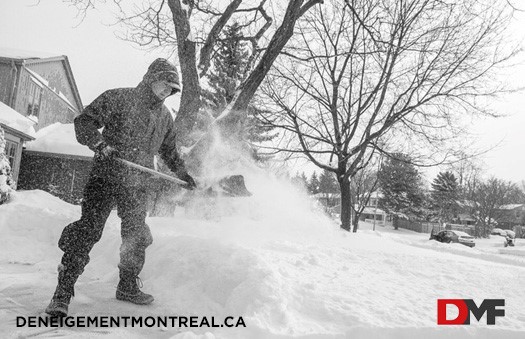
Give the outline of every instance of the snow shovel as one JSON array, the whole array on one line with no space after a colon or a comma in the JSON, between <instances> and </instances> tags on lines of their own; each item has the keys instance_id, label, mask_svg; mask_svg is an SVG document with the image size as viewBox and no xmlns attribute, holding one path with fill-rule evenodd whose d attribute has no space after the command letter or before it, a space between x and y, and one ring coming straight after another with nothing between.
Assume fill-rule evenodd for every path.
<instances>
[{"instance_id":1,"label":"snow shovel","mask_svg":"<svg viewBox=\"0 0 525 339\"><path fill-rule=\"evenodd\" d=\"M218 181L217 185L209 185L211 186L204 190L211 195L217 195L219 190L224 195L230 197L245 197L253 195L246 189L244 178L242 175L232 175L223 178ZM161 178L177 184L183 187L187 186L187 182L177 178L157 171L137 164L117 157L118 161L128 166L150 174L159 178Z\"/></svg>"},{"instance_id":2,"label":"snow shovel","mask_svg":"<svg viewBox=\"0 0 525 339\"><path fill-rule=\"evenodd\" d=\"M187 185L187 182L183 180L177 178L157 171L137 164L120 158L115 158L119 161L124 164L128 166L150 174L159 178L161 178L177 184L183 186Z\"/></svg>"}]
</instances>

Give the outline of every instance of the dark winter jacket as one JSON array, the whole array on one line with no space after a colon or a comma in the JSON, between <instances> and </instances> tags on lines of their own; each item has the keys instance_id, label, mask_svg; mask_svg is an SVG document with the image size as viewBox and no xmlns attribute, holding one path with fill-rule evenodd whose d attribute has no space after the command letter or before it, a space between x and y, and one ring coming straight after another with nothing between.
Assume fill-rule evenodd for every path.
<instances>
[{"instance_id":1,"label":"dark winter jacket","mask_svg":"<svg viewBox=\"0 0 525 339\"><path fill-rule=\"evenodd\" d=\"M185 171L184 164L176 150L174 122L169 110L153 92L151 88L151 83L157 80L166 80L179 84L176 67L164 59L157 59L150 66L141 83L135 88L121 88L108 90L102 94L83 110L82 114L75 118L74 122L77 139L80 143L95 151L95 146L101 141L114 148L119 152L119 157L149 168L153 168L153 156L158 153L171 170L176 173ZM128 185L138 185L144 182L145 176L136 170L128 168L120 163L113 160L105 160L95 157L92 174L123 182ZM104 128L101 133L97 130Z\"/></svg>"}]
</instances>

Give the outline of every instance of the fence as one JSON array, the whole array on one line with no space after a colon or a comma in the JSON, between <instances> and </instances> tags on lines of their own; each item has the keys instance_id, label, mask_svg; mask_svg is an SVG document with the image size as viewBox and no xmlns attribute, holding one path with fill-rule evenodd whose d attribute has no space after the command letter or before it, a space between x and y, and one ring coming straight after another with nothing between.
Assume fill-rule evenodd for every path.
<instances>
[{"instance_id":1,"label":"fence","mask_svg":"<svg viewBox=\"0 0 525 339\"><path fill-rule=\"evenodd\" d=\"M385 222L384 220L380 220L376 219L375 222L376 226L377 225L385 226ZM365 222L373 224L374 223L374 219L371 219L367 218L363 220L365 221Z\"/></svg>"},{"instance_id":2,"label":"fence","mask_svg":"<svg viewBox=\"0 0 525 339\"><path fill-rule=\"evenodd\" d=\"M83 188L87 182L92 163L92 159L89 157L49 153L24 150L22 154L18 186L17 188L25 190L40 189L48 192L70 203L79 204L82 198Z\"/></svg>"},{"instance_id":3,"label":"fence","mask_svg":"<svg viewBox=\"0 0 525 339\"><path fill-rule=\"evenodd\" d=\"M431 232L433 228L438 229L440 227L439 223L425 222L417 221L413 221L400 218L396 220L396 223L399 228L403 228L406 229L420 233L431 233Z\"/></svg>"},{"instance_id":4,"label":"fence","mask_svg":"<svg viewBox=\"0 0 525 339\"><path fill-rule=\"evenodd\" d=\"M414 221L403 219L398 219L396 222L398 227L410 230L421 233L431 233L434 228L435 232L445 229L460 231L464 232L472 236L475 236L475 226L471 225L451 224L447 223L445 227L441 226L439 223L429 222Z\"/></svg>"}]
</instances>

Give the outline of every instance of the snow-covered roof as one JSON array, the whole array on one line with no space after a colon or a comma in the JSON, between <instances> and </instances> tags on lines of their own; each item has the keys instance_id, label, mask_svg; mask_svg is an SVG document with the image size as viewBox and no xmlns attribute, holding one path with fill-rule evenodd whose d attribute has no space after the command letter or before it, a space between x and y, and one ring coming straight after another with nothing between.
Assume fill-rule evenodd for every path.
<instances>
[{"instance_id":1,"label":"snow-covered roof","mask_svg":"<svg viewBox=\"0 0 525 339\"><path fill-rule=\"evenodd\" d=\"M318 198L328 198L330 199L335 198L339 198L340 196L340 194L338 193L317 193L313 195L313 197Z\"/></svg>"},{"instance_id":2,"label":"snow-covered roof","mask_svg":"<svg viewBox=\"0 0 525 339\"><path fill-rule=\"evenodd\" d=\"M381 215L386 214L385 211L379 208L371 207L368 206L364 208L362 213L369 214L374 214Z\"/></svg>"},{"instance_id":3,"label":"snow-covered roof","mask_svg":"<svg viewBox=\"0 0 525 339\"><path fill-rule=\"evenodd\" d=\"M35 137L34 122L2 102L0 100L0 123L30 137Z\"/></svg>"},{"instance_id":4,"label":"snow-covered roof","mask_svg":"<svg viewBox=\"0 0 525 339\"><path fill-rule=\"evenodd\" d=\"M469 200L456 200L456 202L459 206L464 208L467 207L472 208L477 206L478 204L477 202Z\"/></svg>"},{"instance_id":5,"label":"snow-covered roof","mask_svg":"<svg viewBox=\"0 0 525 339\"><path fill-rule=\"evenodd\" d=\"M33 151L71 155L92 157L94 153L87 147L77 142L73 124L67 124L55 123L40 130L36 133L36 140L28 143L27 146L27 150Z\"/></svg>"},{"instance_id":6,"label":"snow-covered roof","mask_svg":"<svg viewBox=\"0 0 525 339\"><path fill-rule=\"evenodd\" d=\"M474 219L471 215L467 214L459 214L458 216L460 220L467 221L476 221L476 219Z\"/></svg>"},{"instance_id":7,"label":"snow-covered roof","mask_svg":"<svg viewBox=\"0 0 525 339\"><path fill-rule=\"evenodd\" d=\"M0 46L0 59L4 58L17 60L17 62L24 60L25 64L24 68L40 82L45 86L53 90L60 98L64 100L70 105L78 110L82 110L83 106L73 74L67 55L59 55L55 53L36 51L23 50L19 49ZM56 61L58 60L62 62L67 75L69 79L75 101L77 102L77 105L73 105L62 92L57 91L49 86L49 82L38 74L28 68L31 64L52 61Z\"/></svg>"},{"instance_id":8,"label":"snow-covered roof","mask_svg":"<svg viewBox=\"0 0 525 339\"><path fill-rule=\"evenodd\" d=\"M0 46L0 57L16 59L23 59L48 58L57 57L60 55L53 54L46 52L36 51L32 51Z\"/></svg>"},{"instance_id":9,"label":"snow-covered roof","mask_svg":"<svg viewBox=\"0 0 525 339\"><path fill-rule=\"evenodd\" d=\"M498 208L500 209L505 210L511 210L524 206L524 204L508 204L504 205L502 205Z\"/></svg>"}]
</instances>

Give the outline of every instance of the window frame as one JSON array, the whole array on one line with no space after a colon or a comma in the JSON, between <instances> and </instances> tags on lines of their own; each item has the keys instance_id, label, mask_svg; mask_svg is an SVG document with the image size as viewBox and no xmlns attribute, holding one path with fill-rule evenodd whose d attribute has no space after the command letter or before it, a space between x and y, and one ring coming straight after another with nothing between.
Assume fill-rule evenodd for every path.
<instances>
[{"instance_id":1,"label":"window frame","mask_svg":"<svg viewBox=\"0 0 525 339\"><path fill-rule=\"evenodd\" d=\"M33 77L29 76L29 82L27 92L27 96L28 100L27 105L26 114L29 118L33 116L38 118L40 114L41 110L42 99L43 93L43 87Z\"/></svg>"},{"instance_id":2,"label":"window frame","mask_svg":"<svg viewBox=\"0 0 525 339\"><path fill-rule=\"evenodd\" d=\"M5 142L6 142L4 151L8 160L10 164L11 170L13 173L16 162L17 154L19 143L16 142L11 140L6 139ZM12 154L9 153L13 152L12 153Z\"/></svg>"}]
</instances>

